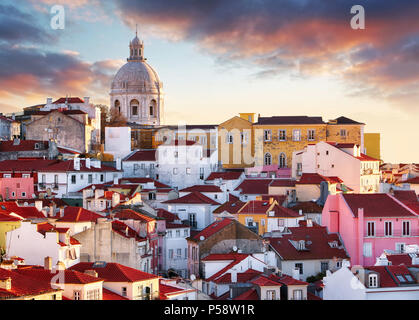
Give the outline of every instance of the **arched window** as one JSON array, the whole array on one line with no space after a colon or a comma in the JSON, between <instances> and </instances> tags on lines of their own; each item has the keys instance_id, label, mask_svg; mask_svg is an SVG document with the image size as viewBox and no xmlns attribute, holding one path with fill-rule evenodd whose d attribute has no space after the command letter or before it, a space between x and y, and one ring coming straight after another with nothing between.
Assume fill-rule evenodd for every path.
<instances>
[{"instance_id":1,"label":"arched window","mask_svg":"<svg viewBox=\"0 0 419 320\"><path fill-rule=\"evenodd\" d=\"M119 113L121 112L120 104L119 100L115 100L114 105L114 106Z\"/></svg>"},{"instance_id":2,"label":"arched window","mask_svg":"<svg viewBox=\"0 0 419 320\"><path fill-rule=\"evenodd\" d=\"M272 164L272 157L270 153L266 153L264 157L264 165L266 165L267 166Z\"/></svg>"},{"instance_id":3,"label":"arched window","mask_svg":"<svg viewBox=\"0 0 419 320\"><path fill-rule=\"evenodd\" d=\"M139 104L138 100L134 99L130 101L131 114L134 116L138 116L139 114Z\"/></svg>"},{"instance_id":4,"label":"arched window","mask_svg":"<svg viewBox=\"0 0 419 320\"><path fill-rule=\"evenodd\" d=\"M284 153L281 153L279 156L279 167L282 168L286 168L287 166L286 161L286 157Z\"/></svg>"},{"instance_id":5,"label":"arched window","mask_svg":"<svg viewBox=\"0 0 419 320\"><path fill-rule=\"evenodd\" d=\"M155 99L151 100L149 110L150 110L149 113L150 111L150 116L155 116L155 112L157 104Z\"/></svg>"}]
</instances>

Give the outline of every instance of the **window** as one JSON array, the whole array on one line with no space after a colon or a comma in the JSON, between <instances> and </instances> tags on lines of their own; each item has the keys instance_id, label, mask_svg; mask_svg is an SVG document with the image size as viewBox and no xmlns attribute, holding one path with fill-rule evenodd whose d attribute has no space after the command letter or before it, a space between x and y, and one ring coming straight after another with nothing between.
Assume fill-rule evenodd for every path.
<instances>
[{"instance_id":1,"label":"window","mask_svg":"<svg viewBox=\"0 0 419 320\"><path fill-rule=\"evenodd\" d=\"M302 300L303 296L303 294L302 290L298 289L300 290L294 290L293 293L293 300Z\"/></svg>"},{"instance_id":2,"label":"window","mask_svg":"<svg viewBox=\"0 0 419 320\"><path fill-rule=\"evenodd\" d=\"M196 228L197 227L196 214L194 213L189 213L189 224L192 228Z\"/></svg>"},{"instance_id":3,"label":"window","mask_svg":"<svg viewBox=\"0 0 419 320\"><path fill-rule=\"evenodd\" d=\"M184 231L184 237L188 237L188 231L186 228Z\"/></svg>"},{"instance_id":4,"label":"window","mask_svg":"<svg viewBox=\"0 0 419 320\"><path fill-rule=\"evenodd\" d=\"M271 130L264 130L264 141L271 141L271 134L272 136Z\"/></svg>"},{"instance_id":5,"label":"window","mask_svg":"<svg viewBox=\"0 0 419 320\"><path fill-rule=\"evenodd\" d=\"M286 157L284 153L281 153L279 156L279 167L281 168L285 168L287 167L286 162Z\"/></svg>"},{"instance_id":6,"label":"window","mask_svg":"<svg viewBox=\"0 0 419 320\"><path fill-rule=\"evenodd\" d=\"M104 176L102 173L100 176L100 181L103 182L104 180Z\"/></svg>"},{"instance_id":7,"label":"window","mask_svg":"<svg viewBox=\"0 0 419 320\"><path fill-rule=\"evenodd\" d=\"M340 136L342 137L346 137L347 135L346 129L341 129L340 132Z\"/></svg>"},{"instance_id":8,"label":"window","mask_svg":"<svg viewBox=\"0 0 419 320\"><path fill-rule=\"evenodd\" d=\"M181 258L182 256L182 249L178 248L180 249L177 249L177 258Z\"/></svg>"},{"instance_id":9,"label":"window","mask_svg":"<svg viewBox=\"0 0 419 320\"><path fill-rule=\"evenodd\" d=\"M41 178L42 183L44 183L45 185L46 179L46 175L44 174L42 174L42 180Z\"/></svg>"},{"instance_id":10,"label":"window","mask_svg":"<svg viewBox=\"0 0 419 320\"><path fill-rule=\"evenodd\" d=\"M321 272L327 272L325 271L329 270L329 262L327 261L323 262L321 262Z\"/></svg>"},{"instance_id":11,"label":"window","mask_svg":"<svg viewBox=\"0 0 419 320\"><path fill-rule=\"evenodd\" d=\"M176 237L180 237L180 230L176 230Z\"/></svg>"},{"instance_id":12,"label":"window","mask_svg":"<svg viewBox=\"0 0 419 320\"><path fill-rule=\"evenodd\" d=\"M92 182L92 174L89 174L88 177L88 183L91 184Z\"/></svg>"},{"instance_id":13,"label":"window","mask_svg":"<svg viewBox=\"0 0 419 320\"><path fill-rule=\"evenodd\" d=\"M370 243L364 243L363 250L363 255L366 257L371 257L372 255L372 244Z\"/></svg>"},{"instance_id":14,"label":"window","mask_svg":"<svg viewBox=\"0 0 419 320\"><path fill-rule=\"evenodd\" d=\"M229 132L228 132L226 137L228 145L229 144L233 144L233 134Z\"/></svg>"},{"instance_id":15,"label":"window","mask_svg":"<svg viewBox=\"0 0 419 320\"><path fill-rule=\"evenodd\" d=\"M378 276L375 274L370 274L368 278L368 281L369 287L376 288L378 285Z\"/></svg>"},{"instance_id":16,"label":"window","mask_svg":"<svg viewBox=\"0 0 419 320\"><path fill-rule=\"evenodd\" d=\"M299 269L299 273L302 274L303 274L303 263L295 263L295 269Z\"/></svg>"},{"instance_id":17,"label":"window","mask_svg":"<svg viewBox=\"0 0 419 320\"><path fill-rule=\"evenodd\" d=\"M22 192L21 195L22 197L26 197L26 192Z\"/></svg>"},{"instance_id":18,"label":"window","mask_svg":"<svg viewBox=\"0 0 419 320\"><path fill-rule=\"evenodd\" d=\"M403 234L401 235L405 236L409 236L410 234L410 221L403 221Z\"/></svg>"},{"instance_id":19,"label":"window","mask_svg":"<svg viewBox=\"0 0 419 320\"><path fill-rule=\"evenodd\" d=\"M374 237L375 235L375 222L367 222L367 236L370 237Z\"/></svg>"},{"instance_id":20,"label":"window","mask_svg":"<svg viewBox=\"0 0 419 320\"><path fill-rule=\"evenodd\" d=\"M272 158L270 153L266 153L264 157L264 165L266 166L271 165L272 161Z\"/></svg>"},{"instance_id":21,"label":"window","mask_svg":"<svg viewBox=\"0 0 419 320\"><path fill-rule=\"evenodd\" d=\"M191 173L191 168L186 168L186 174L190 175Z\"/></svg>"},{"instance_id":22,"label":"window","mask_svg":"<svg viewBox=\"0 0 419 320\"><path fill-rule=\"evenodd\" d=\"M122 287L122 296L127 296L127 287Z\"/></svg>"},{"instance_id":23,"label":"window","mask_svg":"<svg viewBox=\"0 0 419 320\"><path fill-rule=\"evenodd\" d=\"M22 174L22 178L30 178L30 174Z\"/></svg>"},{"instance_id":24,"label":"window","mask_svg":"<svg viewBox=\"0 0 419 320\"><path fill-rule=\"evenodd\" d=\"M72 184L76 184L76 175L72 175L71 178L71 182Z\"/></svg>"},{"instance_id":25,"label":"window","mask_svg":"<svg viewBox=\"0 0 419 320\"><path fill-rule=\"evenodd\" d=\"M278 133L278 140L281 141L286 141L286 130L279 130Z\"/></svg>"},{"instance_id":26,"label":"window","mask_svg":"<svg viewBox=\"0 0 419 320\"><path fill-rule=\"evenodd\" d=\"M14 197L15 197L15 192L13 192L15 191L11 192L11 196Z\"/></svg>"},{"instance_id":27,"label":"window","mask_svg":"<svg viewBox=\"0 0 419 320\"><path fill-rule=\"evenodd\" d=\"M138 116L138 112L139 104L138 100L135 99L130 102L131 110L132 115L137 116Z\"/></svg>"},{"instance_id":28,"label":"window","mask_svg":"<svg viewBox=\"0 0 419 320\"><path fill-rule=\"evenodd\" d=\"M252 226L253 224L253 217L245 217L245 225L248 226Z\"/></svg>"},{"instance_id":29,"label":"window","mask_svg":"<svg viewBox=\"0 0 419 320\"><path fill-rule=\"evenodd\" d=\"M386 221L385 224L385 236L392 236L392 222L390 221Z\"/></svg>"},{"instance_id":30,"label":"window","mask_svg":"<svg viewBox=\"0 0 419 320\"><path fill-rule=\"evenodd\" d=\"M167 235L166 235L168 238L172 237L172 232L170 229L168 232L167 230Z\"/></svg>"},{"instance_id":31,"label":"window","mask_svg":"<svg viewBox=\"0 0 419 320\"><path fill-rule=\"evenodd\" d=\"M184 258L187 259L188 257L188 248L185 248L184 251Z\"/></svg>"},{"instance_id":32,"label":"window","mask_svg":"<svg viewBox=\"0 0 419 320\"><path fill-rule=\"evenodd\" d=\"M314 141L315 139L315 131L314 129L310 129L309 131L308 129L308 141Z\"/></svg>"},{"instance_id":33,"label":"window","mask_svg":"<svg viewBox=\"0 0 419 320\"><path fill-rule=\"evenodd\" d=\"M169 259L173 259L173 249L169 249Z\"/></svg>"},{"instance_id":34,"label":"window","mask_svg":"<svg viewBox=\"0 0 419 320\"><path fill-rule=\"evenodd\" d=\"M275 290L267 290L266 293L266 300L276 300L276 294Z\"/></svg>"},{"instance_id":35,"label":"window","mask_svg":"<svg viewBox=\"0 0 419 320\"><path fill-rule=\"evenodd\" d=\"M415 281L414 280L411 275L406 274L404 275L407 280L407 281L411 282Z\"/></svg>"},{"instance_id":36,"label":"window","mask_svg":"<svg viewBox=\"0 0 419 320\"><path fill-rule=\"evenodd\" d=\"M293 141L300 141L301 139L301 131L298 129L294 130L293 131Z\"/></svg>"},{"instance_id":37,"label":"window","mask_svg":"<svg viewBox=\"0 0 419 320\"><path fill-rule=\"evenodd\" d=\"M153 106L150 106L150 116L153 116L154 114L154 110Z\"/></svg>"},{"instance_id":38,"label":"window","mask_svg":"<svg viewBox=\"0 0 419 320\"><path fill-rule=\"evenodd\" d=\"M156 200L156 194L153 192L149 192L148 195L148 199L151 200Z\"/></svg>"},{"instance_id":39,"label":"window","mask_svg":"<svg viewBox=\"0 0 419 320\"><path fill-rule=\"evenodd\" d=\"M284 219L277 219L277 223L279 227L280 225L280 227L284 226Z\"/></svg>"},{"instance_id":40,"label":"window","mask_svg":"<svg viewBox=\"0 0 419 320\"><path fill-rule=\"evenodd\" d=\"M11 178L11 174L5 174L4 173L3 178Z\"/></svg>"},{"instance_id":41,"label":"window","mask_svg":"<svg viewBox=\"0 0 419 320\"><path fill-rule=\"evenodd\" d=\"M200 168L200 180L204 180L204 168Z\"/></svg>"},{"instance_id":42,"label":"window","mask_svg":"<svg viewBox=\"0 0 419 320\"><path fill-rule=\"evenodd\" d=\"M73 291L73 299L76 300L81 300L81 292L79 291Z\"/></svg>"},{"instance_id":43,"label":"window","mask_svg":"<svg viewBox=\"0 0 419 320\"><path fill-rule=\"evenodd\" d=\"M248 142L248 135L247 133L243 133L242 131L241 136L241 141L243 145L246 145Z\"/></svg>"},{"instance_id":44,"label":"window","mask_svg":"<svg viewBox=\"0 0 419 320\"><path fill-rule=\"evenodd\" d=\"M405 243L396 243L396 251L400 253L404 253L405 251Z\"/></svg>"}]
</instances>

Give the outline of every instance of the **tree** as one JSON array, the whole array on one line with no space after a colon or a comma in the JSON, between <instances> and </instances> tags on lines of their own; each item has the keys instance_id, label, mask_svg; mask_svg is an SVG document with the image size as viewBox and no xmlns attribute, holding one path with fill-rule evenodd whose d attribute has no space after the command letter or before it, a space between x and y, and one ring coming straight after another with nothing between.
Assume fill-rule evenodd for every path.
<instances>
[{"instance_id":1,"label":"tree","mask_svg":"<svg viewBox=\"0 0 419 320\"><path fill-rule=\"evenodd\" d=\"M112 108L109 113L109 120L106 125L107 126L125 126L127 125L127 121L126 117L115 108Z\"/></svg>"}]
</instances>

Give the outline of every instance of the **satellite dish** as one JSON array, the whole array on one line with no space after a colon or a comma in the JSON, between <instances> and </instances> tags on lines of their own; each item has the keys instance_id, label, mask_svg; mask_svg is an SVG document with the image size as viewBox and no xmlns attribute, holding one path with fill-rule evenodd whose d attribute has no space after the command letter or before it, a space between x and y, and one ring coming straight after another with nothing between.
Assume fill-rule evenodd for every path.
<instances>
[{"instance_id":1,"label":"satellite dish","mask_svg":"<svg viewBox=\"0 0 419 320\"><path fill-rule=\"evenodd\" d=\"M205 239L205 237L201 235L199 239L200 239L200 241L206 240Z\"/></svg>"},{"instance_id":2,"label":"satellite dish","mask_svg":"<svg viewBox=\"0 0 419 320\"><path fill-rule=\"evenodd\" d=\"M32 198L36 199L34 198L36 198L36 194L32 194Z\"/></svg>"},{"instance_id":3,"label":"satellite dish","mask_svg":"<svg viewBox=\"0 0 419 320\"><path fill-rule=\"evenodd\" d=\"M96 188L94 184L92 187L92 190L96 190L94 189Z\"/></svg>"},{"instance_id":4,"label":"satellite dish","mask_svg":"<svg viewBox=\"0 0 419 320\"><path fill-rule=\"evenodd\" d=\"M24 202L24 206L27 207L28 206L28 202Z\"/></svg>"},{"instance_id":5,"label":"satellite dish","mask_svg":"<svg viewBox=\"0 0 419 320\"><path fill-rule=\"evenodd\" d=\"M235 253L238 249L237 246L233 246L233 250Z\"/></svg>"},{"instance_id":6,"label":"satellite dish","mask_svg":"<svg viewBox=\"0 0 419 320\"><path fill-rule=\"evenodd\" d=\"M192 281L196 280L196 276L193 274L191 274L190 278Z\"/></svg>"}]
</instances>

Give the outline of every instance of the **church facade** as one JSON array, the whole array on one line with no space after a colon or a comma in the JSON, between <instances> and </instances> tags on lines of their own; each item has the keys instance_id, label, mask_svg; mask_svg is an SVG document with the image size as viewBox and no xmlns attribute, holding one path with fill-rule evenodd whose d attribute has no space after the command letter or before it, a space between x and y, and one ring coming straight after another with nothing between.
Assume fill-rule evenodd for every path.
<instances>
[{"instance_id":1,"label":"church facade","mask_svg":"<svg viewBox=\"0 0 419 320\"><path fill-rule=\"evenodd\" d=\"M112 81L110 95L110 106L114 108L124 115L129 123L150 126L158 126L162 123L164 106L164 102L163 85L157 73L146 61L144 57L144 46L143 41L140 41L136 33L135 38L129 43L129 57L126 64L120 68Z\"/></svg>"}]
</instances>

